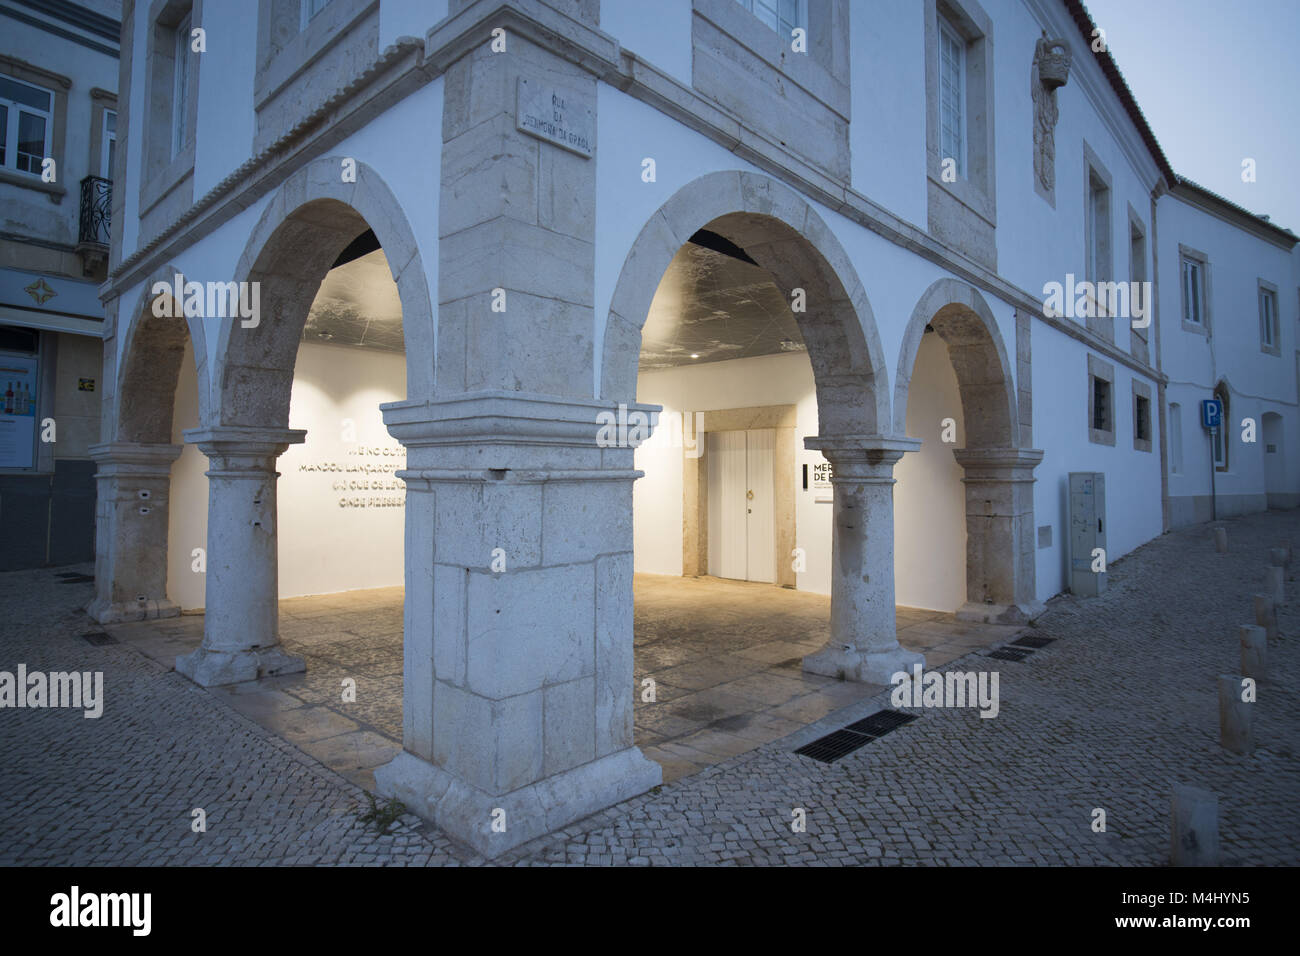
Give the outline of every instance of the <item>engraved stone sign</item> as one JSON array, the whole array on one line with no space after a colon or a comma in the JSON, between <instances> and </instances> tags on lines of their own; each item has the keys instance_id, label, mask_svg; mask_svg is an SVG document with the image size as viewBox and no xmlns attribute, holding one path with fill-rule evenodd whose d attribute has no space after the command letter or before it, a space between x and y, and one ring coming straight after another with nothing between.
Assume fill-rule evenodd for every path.
<instances>
[{"instance_id":1,"label":"engraved stone sign","mask_svg":"<svg viewBox=\"0 0 1300 956\"><path fill-rule=\"evenodd\" d=\"M593 155L594 128L593 107L590 97L567 89L521 78L518 79L516 121L519 130L588 158Z\"/></svg>"}]
</instances>

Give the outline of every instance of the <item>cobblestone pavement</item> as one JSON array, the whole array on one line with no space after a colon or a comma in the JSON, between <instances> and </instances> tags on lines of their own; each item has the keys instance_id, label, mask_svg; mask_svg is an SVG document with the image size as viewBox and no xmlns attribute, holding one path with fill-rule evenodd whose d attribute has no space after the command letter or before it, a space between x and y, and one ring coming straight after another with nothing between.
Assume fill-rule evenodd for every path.
<instances>
[{"instance_id":1,"label":"cobblestone pavement","mask_svg":"<svg viewBox=\"0 0 1300 956\"><path fill-rule=\"evenodd\" d=\"M1179 781L1218 793L1225 864L1300 864L1300 710L1294 689L1300 674L1300 595L1292 579L1254 714L1258 749L1247 757L1219 747L1216 676L1239 671L1236 625L1250 622L1271 546L1300 539L1300 511L1229 519L1230 554L1217 555L1207 527L1171 533L1111 566L1108 592L1098 599L1057 598L1032 633L1055 640L1019 662L987 659L985 650L957 659L949 669L999 671L1000 712L985 720L973 709L913 709L921 717L828 766L791 752L798 745L889 705L887 691L851 705L798 732L619 805L527 845L497 862L525 864L838 864L865 863L1162 865L1168 860L1170 787ZM0 669L103 670L107 701L104 717L86 721L78 710L0 710L0 863L481 863L432 828L407 815L384 837L355 817L365 792L209 694L125 645L91 646L78 635L97 629L76 609L89 598L89 586L38 571L0 574ZM191 809L207 810L207 833L190 832ZM1092 832L1093 808L1106 810L1107 832ZM806 811L806 833L790 830L795 808Z\"/></svg>"}]
</instances>

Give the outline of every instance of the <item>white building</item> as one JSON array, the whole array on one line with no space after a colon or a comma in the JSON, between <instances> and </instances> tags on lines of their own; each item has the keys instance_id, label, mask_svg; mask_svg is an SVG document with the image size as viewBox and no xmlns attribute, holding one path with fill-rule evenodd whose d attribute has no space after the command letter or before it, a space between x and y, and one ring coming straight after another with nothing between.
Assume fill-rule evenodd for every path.
<instances>
[{"instance_id":1,"label":"white building","mask_svg":"<svg viewBox=\"0 0 1300 956\"><path fill-rule=\"evenodd\" d=\"M120 4L113 0L88 0L84 3L9 3L0 8L0 255L0 495L0 570L84 562L94 555L95 465L88 452L99 433L103 311L96 292L106 273L109 233L109 200L113 177Z\"/></svg>"},{"instance_id":2,"label":"white building","mask_svg":"<svg viewBox=\"0 0 1300 956\"><path fill-rule=\"evenodd\" d=\"M934 608L982 620L1022 622L1070 584L1068 475L1104 472L1109 561L1181 522L1205 519L1209 468L1197 404L1224 381L1230 424L1217 491L1221 514L1296 503L1297 478L1284 449L1296 446L1296 237L1177 179L1107 53L1091 52L1092 22L1074 0L928 0L865 13L845 0L744 0L451 2L321 0L126 0L123 12L122 171L107 284L95 616L107 622L206 609L204 647L176 665L200 684L220 684L302 669L277 643L278 597L405 583L405 753L380 773L382 787L457 836L492 854L655 784L660 771L632 745L632 571L742 578L830 594L831 639L806 670L877 683L918 658L895 640L895 604ZM1095 314L1079 282L1152 283L1153 294ZM1179 251L1201 264L1200 319L1185 323ZM663 406L658 435L634 451L651 406ZM1274 295L1263 342L1258 289ZM1256 417L1258 441L1244 444L1238 421ZM512 821L507 835L490 827L497 807Z\"/></svg>"}]
</instances>

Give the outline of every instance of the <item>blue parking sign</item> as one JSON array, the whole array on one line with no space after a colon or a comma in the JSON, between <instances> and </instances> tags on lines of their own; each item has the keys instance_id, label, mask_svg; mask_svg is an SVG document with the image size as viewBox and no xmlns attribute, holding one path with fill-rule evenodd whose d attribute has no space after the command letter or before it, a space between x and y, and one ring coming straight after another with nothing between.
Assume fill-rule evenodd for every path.
<instances>
[{"instance_id":1,"label":"blue parking sign","mask_svg":"<svg viewBox=\"0 0 1300 956\"><path fill-rule=\"evenodd\" d=\"M1202 423L1204 428L1211 429L1222 427L1222 403L1217 399L1204 399L1201 403Z\"/></svg>"}]
</instances>

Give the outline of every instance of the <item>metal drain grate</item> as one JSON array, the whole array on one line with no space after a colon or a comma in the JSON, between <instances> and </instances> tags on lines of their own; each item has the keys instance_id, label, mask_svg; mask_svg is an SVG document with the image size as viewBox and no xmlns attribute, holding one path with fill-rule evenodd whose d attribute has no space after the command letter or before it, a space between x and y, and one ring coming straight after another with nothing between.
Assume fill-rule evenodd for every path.
<instances>
[{"instance_id":1,"label":"metal drain grate","mask_svg":"<svg viewBox=\"0 0 1300 956\"><path fill-rule=\"evenodd\" d=\"M1011 647L1007 647L990 652L987 657L994 659L1019 662L1023 661L1031 655L1032 651L1028 649L1019 649Z\"/></svg>"},{"instance_id":2,"label":"metal drain grate","mask_svg":"<svg viewBox=\"0 0 1300 956\"><path fill-rule=\"evenodd\" d=\"M842 729L818 739L797 749L795 753L829 764L869 743L874 737Z\"/></svg>"},{"instance_id":3,"label":"metal drain grate","mask_svg":"<svg viewBox=\"0 0 1300 956\"><path fill-rule=\"evenodd\" d=\"M824 763L832 763L872 741L913 720L918 716L889 710L883 710L818 739L795 750L796 754L810 757Z\"/></svg>"},{"instance_id":4,"label":"metal drain grate","mask_svg":"<svg viewBox=\"0 0 1300 956\"><path fill-rule=\"evenodd\" d=\"M846 729L874 737L879 737L911 721L916 719L917 715L888 710L883 710L874 714L848 725Z\"/></svg>"},{"instance_id":5,"label":"metal drain grate","mask_svg":"<svg viewBox=\"0 0 1300 956\"><path fill-rule=\"evenodd\" d=\"M1040 649L1049 645L1055 641L1055 638L1039 637L1030 635L1026 635L1012 642L1012 646L1024 647L1034 649Z\"/></svg>"},{"instance_id":6,"label":"metal drain grate","mask_svg":"<svg viewBox=\"0 0 1300 956\"><path fill-rule=\"evenodd\" d=\"M92 575L76 574L60 575L63 579L59 583L69 584L76 583L91 583L95 580Z\"/></svg>"},{"instance_id":7,"label":"metal drain grate","mask_svg":"<svg viewBox=\"0 0 1300 956\"><path fill-rule=\"evenodd\" d=\"M118 640L106 632L88 632L80 636L91 645L100 646L114 644L119 644Z\"/></svg>"}]
</instances>

